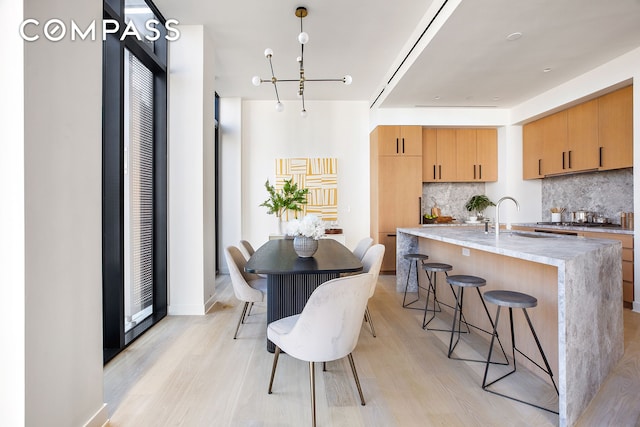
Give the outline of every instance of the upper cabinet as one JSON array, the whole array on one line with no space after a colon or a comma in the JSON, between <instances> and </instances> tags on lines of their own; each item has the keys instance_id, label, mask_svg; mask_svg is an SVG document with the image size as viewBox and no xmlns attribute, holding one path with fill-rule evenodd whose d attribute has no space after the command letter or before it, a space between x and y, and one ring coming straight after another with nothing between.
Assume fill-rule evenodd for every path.
<instances>
[{"instance_id":1,"label":"upper cabinet","mask_svg":"<svg viewBox=\"0 0 640 427\"><path fill-rule=\"evenodd\" d=\"M632 119L632 87L630 86L526 124L523 128L523 179L542 178L549 175L558 175L586 171L624 168L633 166Z\"/></svg>"},{"instance_id":2,"label":"upper cabinet","mask_svg":"<svg viewBox=\"0 0 640 427\"><path fill-rule=\"evenodd\" d=\"M379 126L374 130L377 134L379 155L387 155L400 156L404 155L411 156L422 156L422 126Z\"/></svg>"},{"instance_id":3,"label":"upper cabinet","mask_svg":"<svg viewBox=\"0 0 640 427\"><path fill-rule=\"evenodd\" d=\"M633 167L633 87L629 86L598 98L598 123L599 167L602 170Z\"/></svg>"},{"instance_id":4,"label":"upper cabinet","mask_svg":"<svg viewBox=\"0 0 640 427\"><path fill-rule=\"evenodd\" d=\"M423 128L423 182L485 182L497 180L497 130L492 128Z\"/></svg>"}]
</instances>

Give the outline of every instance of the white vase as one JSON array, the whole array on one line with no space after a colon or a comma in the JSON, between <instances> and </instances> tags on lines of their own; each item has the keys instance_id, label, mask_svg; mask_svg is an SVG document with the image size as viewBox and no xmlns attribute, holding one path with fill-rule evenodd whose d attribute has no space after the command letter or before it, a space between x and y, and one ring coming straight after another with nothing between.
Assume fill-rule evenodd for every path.
<instances>
[{"instance_id":1,"label":"white vase","mask_svg":"<svg viewBox=\"0 0 640 427\"><path fill-rule=\"evenodd\" d=\"M312 238L304 236L295 236L293 240L293 246L295 251L299 257L304 258L312 257L318 249L318 241Z\"/></svg>"}]
</instances>

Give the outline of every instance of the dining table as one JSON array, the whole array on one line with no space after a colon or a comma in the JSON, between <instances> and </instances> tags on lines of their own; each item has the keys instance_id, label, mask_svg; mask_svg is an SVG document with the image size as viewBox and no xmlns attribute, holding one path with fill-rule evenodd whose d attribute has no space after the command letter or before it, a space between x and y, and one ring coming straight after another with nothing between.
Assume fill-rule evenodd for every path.
<instances>
[{"instance_id":1,"label":"dining table","mask_svg":"<svg viewBox=\"0 0 640 427\"><path fill-rule=\"evenodd\" d=\"M318 249L312 257L304 258L298 256L293 247L293 239L270 240L256 250L245 266L245 272L267 275L267 324L282 318L298 314L302 311L311 294L318 286L327 281L338 277L342 274L362 271L363 267L361 260L357 257L344 245L334 239L320 238L318 242ZM267 350L272 353L275 351L275 345L267 339Z\"/></svg>"}]
</instances>

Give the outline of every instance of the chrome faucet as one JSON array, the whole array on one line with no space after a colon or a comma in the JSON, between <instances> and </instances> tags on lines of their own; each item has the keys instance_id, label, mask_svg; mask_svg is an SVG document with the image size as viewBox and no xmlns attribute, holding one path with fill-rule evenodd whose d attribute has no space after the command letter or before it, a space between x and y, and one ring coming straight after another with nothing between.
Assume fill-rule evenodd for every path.
<instances>
[{"instance_id":1,"label":"chrome faucet","mask_svg":"<svg viewBox=\"0 0 640 427\"><path fill-rule=\"evenodd\" d=\"M520 208L518 203L513 197L507 196L505 196L498 200L496 204L496 225L495 229L496 237L500 236L499 235L499 229L500 225L499 218L499 208L501 204L504 200L512 200L515 204L519 212Z\"/></svg>"}]
</instances>

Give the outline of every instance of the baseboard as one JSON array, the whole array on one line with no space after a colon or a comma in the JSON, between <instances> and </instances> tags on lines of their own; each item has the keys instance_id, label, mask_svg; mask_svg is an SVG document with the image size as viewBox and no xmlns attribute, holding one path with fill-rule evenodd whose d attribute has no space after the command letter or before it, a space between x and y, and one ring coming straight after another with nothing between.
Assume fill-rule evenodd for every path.
<instances>
[{"instance_id":1,"label":"baseboard","mask_svg":"<svg viewBox=\"0 0 640 427\"><path fill-rule=\"evenodd\" d=\"M633 311L636 312L640 313L640 301L634 301L633 304Z\"/></svg>"},{"instance_id":2,"label":"baseboard","mask_svg":"<svg viewBox=\"0 0 640 427\"><path fill-rule=\"evenodd\" d=\"M107 425L109 421L107 408L107 404L105 402L100 409L84 424L84 427L103 427Z\"/></svg>"},{"instance_id":3,"label":"baseboard","mask_svg":"<svg viewBox=\"0 0 640 427\"><path fill-rule=\"evenodd\" d=\"M177 305L173 304L168 306L168 315L204 315L205 313L204 305Z\"/></svg>"}]
</instances>

